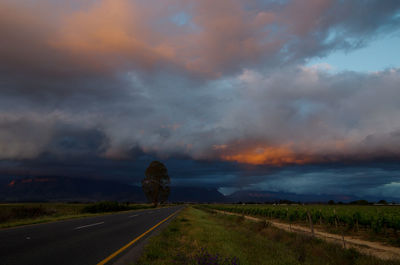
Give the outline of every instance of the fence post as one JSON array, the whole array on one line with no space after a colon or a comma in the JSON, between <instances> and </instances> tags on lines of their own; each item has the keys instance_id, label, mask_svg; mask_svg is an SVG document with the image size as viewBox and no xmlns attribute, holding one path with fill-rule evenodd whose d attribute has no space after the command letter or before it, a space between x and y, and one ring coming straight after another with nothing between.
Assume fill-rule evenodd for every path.
<instances>
[{"instance_id":1,"label":"fence post","mask_svg":"<svg viewBox=\"0 0 400 265\"><path fill-rule=\"evenodd\" d=\"M336 209L334 209L334 213L335 223L335 227L338 228L338 226L336 214Z\"/></svg>"},{"instance_id":2,"label":"fence post","mask_svg":"<svg viewBox=\"0 0 400 265\"><path fill-rule=\"evenodd\" d=\"M310 212L308 211L307 210L308 219L309 219L310 228L313 238L314 236L314 231L313 224Z\"/></svg>"},{"instance_id":3,"label":"fence post","mask_svg":"<svg viewBox=\"0 0 400 265\"><path fill-rule=\"evenodd\" d=\"M320 217L319 220L321 226L322 224L322 211L320 208L319 213Z\"/></svg>"},{"instance_id":4,"label":"fence post","mask_svg":"<svg viewBox=\"0 0 400 265\"><path fill-rule=\"evenodd\" d=\"M341 233L343 245L343 248L346 248L346 245L344 237L344 227L341 227L340 231L341 229ZM336 228L338 223L337 219L336 212L335 215L335 220Z\"/></svg>"},{"instance_id":5,"label":"fence post","mask_svg":"<svg viewBox=\"0 0 400 265\"><path fill-rule=\"evenodd\" d=\"M344 232L342 228L342 238L343 244L343 248L346 248L346 245L344 237Z\"/></svg>"},{"instance_id":6,"label":"fence post","mask_svg":"<svg viewBox=\"0 0 400 265\"><path fill-rule=\"evenodd\" d=\"M289 210L287 206L286 211L287 209L287 218L289 222L289 228L290 232L292 232L291 225L291 219L289 214Z\"/></svg>"}]
</instances>

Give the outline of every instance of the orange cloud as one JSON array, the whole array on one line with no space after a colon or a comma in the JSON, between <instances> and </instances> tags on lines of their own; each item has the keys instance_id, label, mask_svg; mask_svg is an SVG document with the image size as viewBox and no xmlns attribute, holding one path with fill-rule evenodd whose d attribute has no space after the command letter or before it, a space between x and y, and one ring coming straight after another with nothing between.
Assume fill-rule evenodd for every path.
<instances>
[{"instance_id":1,"label":"orange cloud","mask_svg":"<svg viewBox=\"0 0 400 265\"><path fill-rule=\"evenodd\" d=\"M161 7L154 8L154 4L139 1L121 0L103 0L97 2L86 9L73 12L64 16L56 36L49 39L49 43L52 48L80 56L81 60L100 66L124 67L128 64L146 68L151 68L163 63L168 63L192 72L216 77L239 66L243 62L259 60L262 54L269 54L279 50L283 41L272 41L264 42L269 33L264 27L275 20L275 14L264 11L249 11L245 10L242 2L234 0L224 0L216 2L211 0L193 1L171 0L160 3ZM187 12L191 19L189 25L179 26L174 24L169 18L177 12Z\"/></svg>"},{"instance_id":2,"label":"orange cloud","mask_svg":"<svg viewBox=\"0 0 400 265\"><path fill-rule=\"evenodd\" d=\"M119 63L123 62L138 65L142 67L150 67L159 61L172 57L174 52L168 45L158 41L156 34L149 26L150 20L152 16L147 17L148 10L134 2L125 0L105 0L96 3L86 11L78 11L65 17L57 37L50 41L50 45L55 48L90 58L95 63L114 66Z\"/></svg>"},{"instance_id":3,"label":"orange cloud","mask_svg":"<svg viewBox=\"0 0 400 265\"><path fill-rule=\"evenodd\" d=\"M173 68L179 68L197 74L215 77L237 70L245 65L258 63L269 59L276 55L288 39L285 34L277 32L267 27L278 23L289 26L296 35L306 33L318 24L318 16L330 6L330 1L313 0L311 4L290 4L283 10L268 10L247 8L245 1L231 0L222 0L218 1L208 0L197 1L191 0L167 0L160 2L132 0L102 0L98 1L74 3L77 7L73 8L64 3L62 8L43 0L41 10L37 8L30 12L20 6L13 4L0 4L3 8L11 8L11 12L4 12L6 17L11 17L11 24L18 29L22 24L24 31L34 31L24 36L37 36L38 46L42 50L51 50L67 60L71 60L90 69L100 70L109 69L113 71L135 67L145 71L161 65L168 65ZM170 18L181 12L186 13L190 21L184 25L175 25Z\"/></svg>"},{"instance_id":4,"label":"orange cloud","mask_svg":"<svg viewBox=\"0 0 400 265\"><path fill-rule=\"evenodd\" d=\"M293 152L290 148L285 146L279 147L260 147L252 148L241 151L231 154L225 154L220 157L224 160L255 165L271 165L280 166L288 164L304 164L312 162L315 162L315 159L307 155L298 155Z\"/></svg>"},{"instance_id":5,"label":"orange cloud","mask_svg":"<svg viewBox=\"0 0 400 265\"><path fill-rule=\"evenodd\" d=\"M193 23L199 27L199 31L191 34L188 45L193 48L185 56L185 65L188 70L199 72L209 72L219 75L248 61L258 61L262 55L268 55L279 50L280 46L279 42L266 42L269 33L264 27L275 20L275 16L272 12L245 10L243 2L234 0L223 0L219 1L207 0L203 0L195 2L193 10Z\"/></svg>"},{"instance_id":6,"label":"orange cloud","mask_svg":"<svg viewBox=\"0 0 400 265\"><path fill-rule=\"evenodd\" d=\"M147 70L165 66L177 70L183 70L213 78L261 64L273 64L286 45L291 44L294 38L305 37L305 42L301 41L287 52L290 56L306 47L307 54L314 49L324 48L319 42L325 37L324 30L328 30L331 17L329 11L339 12L349 4L340 4L332 0L291 1L283 4L273 4L271 9L255 1L227 0L179 0L145 1L140 0L56 1L45 0L31 1L22 1L2 0L0 4L0 34L6 43L6 49L0 49L6 51L11 63L15 63L16 58L20 58L22 66L31 57L32 62L43 61L41 65L36 62L35 66L74 64L71 68L81 67L90 70L108 70L115 71L135 69ZM184 12L188 18L187 23L176 25L170 18ZM322 34L309 34L315 32Z\"/></svg>"}]
</instances>

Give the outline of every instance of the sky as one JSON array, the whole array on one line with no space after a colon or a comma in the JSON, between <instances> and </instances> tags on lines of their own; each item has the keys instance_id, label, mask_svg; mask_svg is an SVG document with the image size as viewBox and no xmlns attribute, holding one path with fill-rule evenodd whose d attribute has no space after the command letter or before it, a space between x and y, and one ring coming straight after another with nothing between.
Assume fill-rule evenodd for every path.
<instances>
[{"instance_id":1,"label":"sky","mask_svg":"<svg viewBox=\"0 0 400 265\"><path fill-rule=\"evenodd\" d=\"M128 183L140 183L147 165L156 158L166 164L174 185L214 187L225 193L242 189L327 194L347 194L400 197L400 17L400 1L356 0L352 1L332 0L291 1L287 0L161 0L0 0L0 178L53 175L113 179Z\"/></svg>"}]
</instances>

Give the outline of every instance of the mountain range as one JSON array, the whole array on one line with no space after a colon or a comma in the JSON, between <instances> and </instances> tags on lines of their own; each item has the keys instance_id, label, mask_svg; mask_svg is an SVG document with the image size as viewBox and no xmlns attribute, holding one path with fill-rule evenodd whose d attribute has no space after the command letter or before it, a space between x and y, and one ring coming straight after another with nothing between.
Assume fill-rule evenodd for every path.
<instances>
[{"instance_id":1,"label":"mountain range","mask_svg":"<svg viewBox=\"0 0 400 265\"><path fill-rule=\"evenodd\" d=\"M28 178L14 179L0 182L0 201L14 202L37 201L92 201L109 200L137 202L145 202L147 201L141 187L109 180L103 180L83 178L57 177L32 177ZM171 192L169 198L170 202L218 202L224 200L224 196L215 189L199 187L171 187Z\"/></svg>"},{"instance_id":2,"label":"mountain range","mask_svg":"<svg viewBox=\"0 0 400 265\"><path fill-rule=\"evenodd\" d=\"M81 202L108 200L139 202L147 202L141 187L109 180L63 177L30 177L27 178L2 179L0 182L0 201L7 202L48 201L77 201ZM195 187L172 186L169 198L169 202L198 202L202 203L211 202L251 202L258 203L283 201L281 200L300 202L327 202L331 200L344 202L348 202L363 199L376 202L382 199L389 201L399 201L394 198L379 198L373 197L361 198L353 195L337 194L299 194L283 192L240 190L226 196L220 193L217 188Z\"/></svg>"}]
</instances>

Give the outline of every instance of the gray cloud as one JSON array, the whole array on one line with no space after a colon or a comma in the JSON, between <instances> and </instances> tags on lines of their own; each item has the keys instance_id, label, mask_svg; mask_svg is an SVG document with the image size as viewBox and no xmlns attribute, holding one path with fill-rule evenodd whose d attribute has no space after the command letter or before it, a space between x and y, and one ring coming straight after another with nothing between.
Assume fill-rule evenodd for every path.
<instances>
[{"instance_id":1,"label":"gray cloud","mask_svg":"<svg viewBox=\"0 0 400 265\"><path fill-rule=\"evenodd\" d=\"M179 159L178 165L191 165L191 160L221 163L221 170L216 164L201 173L201 166L196 165L197 171L191 180L208 182L214 185L250 186L266 179L266 175L283 174L275 167L296 164L369 161L376 159L399 159L400 105L397 100L400 96L400 69L389 69L375 73L333 72L321 65L307 67L302 64L310 58L326 55L339 49L356 49L368 44L370 40L397 31L399 22L399 1L285 1L280 4L261 1L250 3L232 0L220 1L167 1L159 8L140 1L104 0L93 3L57 3L43 0L37 5L20 1L3 1L0 5L0 160L8 162L0 170L4 172L45 172L54 174L67 164L77 170L70 173L96 175L93 165L106 163L108 170L120 163L131 163L156 157L162 159ZM379 186L397 187L395 175L377 184L368 178L364 181ZM184 11L189 20L181 25L174 24L170 17ZM322 180L333 181L334 175L320 174ZM180 173L189 175L190 166ZM120 171L117 175L126 177L128 173ZM238 170L236 162L246 164ZM9 165L10 161L16 164L12 171ZM271 167L256 168L267 163ZM142 168L125 166L127 170ZM181 178L182 183L191 182Z\"/></svg>"},{"instance_id":2,"label":"gray cloud","mask_svg":"<svg viewBox=\"0 0 400 265\"><path fill-rule=\"evenodd\" d=\"M29 141L38 147L37 155L46 150L49 136L60 130L55 124L59 122L83 130L91 129L100 131L110 140L104 154L117 157L129 151L132 146L138 146L144 150L166 158L170 155L182 154L197 159L225 159L246 163L246 158L234 157L241 154L261 156L255 163L269 162L268 148L285 148L277 153L278 160L285 164L284 159L299 156L304 156L311 161L343 159L347 157L366 159L388 155L398 158L399 105L396 99L400 97L398 87L400 73L397 69L374 73L357 73L347 72L335 74L313 67L295 67L267 75L251 70L246 70L241 74L232 78L202 83L193 83L188 79L154 75L152 81L138 76L123 79L126 87L120 90L120 95L109 101L101 100L91 100L84 95L60 104L56 110L47 113L48 107L38 106L36 112L33 103L27 105L32 114L27 114L23 108L17 105L15 113L10 105L3 114L2 126L4 144L9 146L9 137L15 137L15 143L20 143L19 138L32 139L33 135L40 135L41 141ZM27 127L20 130L18 134L10 133L16 124ZM171 81L163 84L167 77ZM28 136L19 137L25 132ZM38 129L30 131L30 127ZM4 101L11 100L3 97Z\"/></svg>"}]
</instances>

